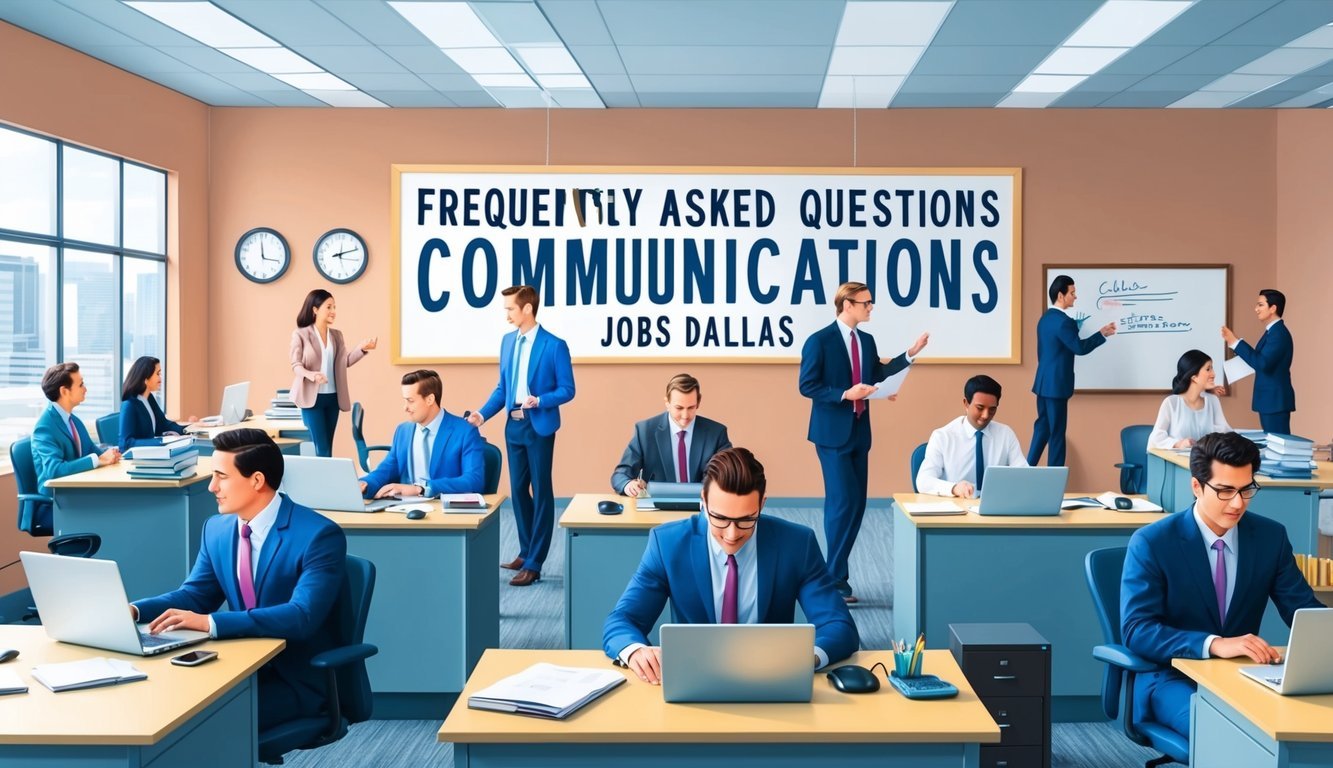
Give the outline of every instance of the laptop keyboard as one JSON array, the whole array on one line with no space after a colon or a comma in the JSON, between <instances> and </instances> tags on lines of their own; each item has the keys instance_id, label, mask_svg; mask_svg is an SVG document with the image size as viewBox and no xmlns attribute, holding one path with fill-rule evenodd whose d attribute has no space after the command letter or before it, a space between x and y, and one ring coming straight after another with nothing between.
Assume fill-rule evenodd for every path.
<instances>
[{"instance_id":1,"label":"laptop keyboard","mask_svg":"<svg viewBox=\"0 0 1333 768\"><path fill-rule=\"evenodd\" d=\"M147 633L141 632L140 635L142 647L146 649L157 647L178 641L174 638L170 638L159 635L154 635Z\"/></svg>"}]
</instances>

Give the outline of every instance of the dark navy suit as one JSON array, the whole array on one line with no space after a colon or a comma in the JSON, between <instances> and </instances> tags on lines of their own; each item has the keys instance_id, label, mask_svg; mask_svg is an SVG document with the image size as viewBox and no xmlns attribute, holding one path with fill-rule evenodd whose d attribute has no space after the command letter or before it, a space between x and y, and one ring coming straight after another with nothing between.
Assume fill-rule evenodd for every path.
<instances>
[{"instance_id":1,"label":"dark navy suit","mask_svg":"<svg viewBox=\"0 0 1333 768\"><path fill-rule=\"evenodd\" d=\"M679 482L675 464L679 427L664 413L635 423L632 437L611 477L611 484L616 493L622 493L627 484L638 477L641 470L643 479L650 482ZM732 447L725 425L697 415L691 426L693 434L690 440L687 462L688 482L702 482L703 471L710 459L718 452Z\"/></svg>"},{"instance_id":2,"label":"dark navy suit","mask_svg":"<svg viewBox=\"0 0 1333 768\"><path fill-rule=\"evenodd\" d=\"M1101 332L1080 340L1077 322L1061 310L1051 306L1040 319L1037 328L1037 345L1038 365L1032 390L1037 396L1037 416L1027 457L1028 465L1036 466L1049 441L1048 466L1065 466L1066 450L1065 438L1068 402L1074 392L1074 357L1089 353L1107 341Z\"/></svg>"},{"instance_id":3,"label":"dark navy suit","mask_svg":"<svg viewBox=\"0 0 1333 768\"><path fill-rule=\"evenodd\" d=\"M96 467L97 447L83 423L77 416L71 417L80 440L77 448L68 423L58 408L51 404L43 411L34 426L30 445L40 494L50 494L45 484L52 479L90 470ZM52 528L52 509L50 504L40 504L33 512L34 520L18 522L21 529L40 532L33 535L50 535ZM24 508L32 509L34 505L28 505Z\"/></svg>"},{"instance_id":4,"label":"dark navy suit","mask_svg":"<svg viewBox=\"0 0 1333 768\"><path fill-rule=\"evenodd\" d=\"M481 493L484 482L484 444L476 428L461 418L444 412L438 434L432 437L430 460L428 464L429 481L428 494L456 493ZM417 425L410 421L398 425L392 438L390 451L374 470L362 478L368 484L364 493L369 499L384 485L392 483L416 484L417 480L413 475L413 442Z\"/></svg>"},{"instance_id":5,"label":"dark navy suit","mask_svg":"<svg viewBox=\"0 0 1333 768\"><path fill-rule=\"evenodd\" d=\"M1291 413L1296 409L1294 390L1291 378L1291 367L1294 354L1293 339L1284 321L1278 319L1261 337L1253 347L1243 340L1239 341L1233 351L1256 371L1252 399L1252 409L1260 415L1261 425L1265 431L1291 435L1290 420Z\"/></svg>"},{"instance_id":6,"label":"dark navy suit","mask_svg":"<svg viewBox=\"0 0 1333 768\"><path fill-rule=\"evenodd\" d=\"M151 419L142 402L136 397L122 402L119 418L119 449L123 452L138 444L152 444L156 442L153 438L159 438L167 432L173 432L177 434L185 434L185 427L167 419L156 398L150 394L147 399L154 416Z\"/></svg>"}]
</instances>

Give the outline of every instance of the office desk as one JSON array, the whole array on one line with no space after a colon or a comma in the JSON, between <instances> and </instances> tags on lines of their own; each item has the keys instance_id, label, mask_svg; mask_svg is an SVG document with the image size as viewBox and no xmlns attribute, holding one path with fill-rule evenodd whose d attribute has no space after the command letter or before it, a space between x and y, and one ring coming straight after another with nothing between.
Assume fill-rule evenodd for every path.
<instances>
[{"instance_id":1,"label":"office desk","mask_svg":"<svg viewBox=\"0 0 1333 768\"><path fill-rule=\"evenodd\" d=\"M558 521L566 536L566 558L564 624L566 645L572 649L601 649L604 622L637 569L647 544L649 531L660 524L690 517L696 512L640 511L634 498L607 494L586 493L574 495ZM612 500L625 505L620 515L602 515L596 510L600 500ZM657 630L655 626L648 638L656 643ZM668 616L669 603L662 616Z\"/></svg>"},{"instance_id":2,"label":"office desk","mask_svg":"<svg viewBox=\"0 0 1333 768\"><path fill-rule=\"evenodd\" d=\"M498 576L500 525L496 511L507 496L489 495L486 512L443 512L439 500L431 502L433 508L423 520L410 520L398 512L358 513L320 511L339 525L347 536L348 553L371 560L376 568L376 583L364 640L379 647L380 653L366 662L375 701L375 717L382 719L435 717L455 699L484 650L499 646L499 585Z\"/></svg>"},{"instance_id":3,"label":"office desk","mask_svg":"<svg viewBox=\"0 0 1333 768\"><path fill-rule=\"evenodd\" d=\"M1313 696L1282 696L1242 676L1238 667L1253 665L1249 659L1222 659L1196 660L1174 659L1172 665L1199 685L1191 716L1190 765L1211 768L1307 768L1333 765L1333 695Z\"/></svg>"},{"instance_id":4,"label":"office desk","mask_svg":"<svg viewBox=\"0 0 1333 768\"><path fill-rule=\"evenodd\" d=\"M538 662L581 667L608 668L608 658L596 651L489 650L483 657L438 733L440 742L454 742L455 765L471 768L530 768L537 765L673 768L690 764L774 768L807 768L818 765L861 766L897 765L914 768L979 766L979 744L999 742L999 729L947 651L928 651L922 668L954 683L961 693L956 699L911 702L885 682L877 693L854 695L837 693L817 671L811 703L757 704L665 704L660 688L643 683L625 669L626 682L562 722L466 708L470 694ZM846 662L870 666L878 660L890 665L888 652L860 652Z\"/></svg>"},{"instance_id":5,"label":"office desk","mask_svg":"<svg viewBox=\"0 0 1333 768\"><path fill-rule=\"evenodd\" d=\"M150 659L58 643L48 639L41 627L0 626L0 646L20 649L20 658L7 664L29 687L29 693L0 696L0 768L28 768L32 766L110 766L168 768L229 768L257 763L257 683L253 673L283 649L284 641L276 639L213 640L197 647L218 651L218 659L195 669L170 665L169 654ZM129 660L149 676L147 681L54 694L32 678L29 669L37 664L62 662L99 656Z\"/></svg>"},{"instance_id":6,"label":"office desk","mask_svg":"<svg viewBox=\"0 0 1333 768\"><path fill-rule=\"evenodd\" d=\"M102 536L102 546L95 557L117 561L128 597L133 601L179 588L195 562L204 521L218 512L215 496L207 490L213 473L211 457L200 457L195 476L181 480L140 480L127 476L131 465L127 461L47 481L47 486L54 500L53 524L56 535L91 532Z\"/></svg>"},{"instance_id":7,"label":"office desk","mask_svg":"<svg viewBox=\"0 0 1333 768\"><path fill-rule=\"evenodd\" d=\"M973 510L962 516L914 517L903 511L903 503L949 501L946 497L896 493L894 524L894 636L911 640L924 631L930 648L947 648L949 623L1022 622L1030 624L1052 644L1052 716L1056 721L1102 719L1099 700L1103 665L1092 658L1091 649L1104 641L1084 573L1084 559L1089 550L1127 545L1132 532L1165 516L1161 513L1132 513L1099 509L1067 510L1057 517L980 516ZM976 500L952 500L975 510Z\"/></svg>"},{"instance_id":8,"label":"office desk","mask_svg":"<svg viewBox=\"0 0 1333 768\"><path fill-rule=\"evenodd\" d=\"M261 416L251 418L237 424L213 427L200 427L190 430L196 437L196 444L202 455L211 455L213 451L211 442L212 438L223 432L244 428L260 429L274 439L283 453L289 455L299 455L301 443L311 441L311 435L302 420L271 420Z\"/></svg>"}]
</instances>

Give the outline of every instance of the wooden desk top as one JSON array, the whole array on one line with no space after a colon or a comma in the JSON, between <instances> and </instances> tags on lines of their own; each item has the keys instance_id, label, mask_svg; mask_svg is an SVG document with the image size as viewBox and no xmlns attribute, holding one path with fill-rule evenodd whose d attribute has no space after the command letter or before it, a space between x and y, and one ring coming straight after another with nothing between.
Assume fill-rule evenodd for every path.
<instances>
[{"instance_id":1,"label":"wooden desk top","mask_svg":"<svg viewBox=\"0 0 1333 768\"><path fill-rule=\"evenodd\" d=\"M964 499L923 494L896 494L892 497L899 512L919 528L990 528L1023 529L1078 528L1140 528L1166 516L1166 512L1126 512L1096 508L1083 508L1063 511L1057 516L981 516L976 511L980 501L976 499ZM907 514L903 507L903 503L935 503L951 502L969 511L964 515L918 516ZM1094 497L1099 493L1067 493L1065 498Z\"/></svg>"},{"instance_id":2,"label":"wooden desk top","mask_svg":"<svg viewBox=\"0 0 1333 768\"><path fill-rule=\"evenodd\" d=\"M194 648L218 651L218 659L198 667L178 667L168 662L173 653L147 658L59 643L49 639L40 626L0 626L0 647L18 648L21 656L5 665L29 685L29 693L0 696L0 744L45 745L99 744L154 745L280 652L286 644L282 640L261 638L205 642ZM70 661L97 656L127 660L149 676L146 681L54 694L30 676L34 665Z\"/></svg>"},{"instance_id":3,"label":"wooden desk top","mask_svg":"<svg viewBox=\"0 0 1333 768\"><path fill-rule=\"evenodd\" d=\"M574 496L560 517L559 526L570 528L625 529L650 529L667 522L688 518L697 513L689 511L658 511L654 510L638 511L636 499L611 493L581 493ZM624 505L624 511L618 515L601 515L596 508L600 500L612 500Z\"/></svg>"},{"instance_id":4,"label":"wooden desk top","mask_svg":"<svg viewBox=\"0 0 1333 768\"><path fill-rule=\"evenodd\" d=\"M53 479L47 482L47 488L90 489L144 488L179 488L193 485L201 482L210 483L213 470L211 457L204 456L199 458L195 476L179 480L148 480L129 477L128 472L133 465L129 460L87 471Z\"/></svg>"},{"instance_id":5,"label":"wooden desk top","mask_svg":"<svg viewBox=\"0 0 1333 768\"><path fill-rule=\"evenodd\" d=\"M1271 478L1261 473L1257 475L1261 487L1293 487L1327 489L1333 489L1333 462L1323 461L1318 461L1312 479ZM1166 449L1150 448L1147 452L1179 467L1189 470L1189 454Z\"/></svg>"},{"instance_id":6,"label":"wooden desk top","mask_svg":"<svg viewBox=\"0 0 1333 768\"><path fill-rule=\"evenodd\" d=\"M502 678L542 661L560 665L616 669L602 652L589 650L489 650L483 655L438 734L438 741L464 743L659 743L664 741L700 743L914 743L999 742L999 730L947 650L925 650L924 669L955 684L961 693L957 698L931 701L909 701L881 679L881 690L870 694L852 695L835 692L821 671L816 671L812 703L748 704L666 704L660 687L648 685L621 668L628 681L563 721L549 720L467 708L467 697ZM888 651L861 652L841 664L854 663L869 667L879 660L891 664Z\"/></svg>"},{"instance_id":7,"label":"wooden desk top","mask_svg":"<svg viewBox=\"0 0 1333 768\"><path fill-rule=\"evenodd\" d=\"M1255 665L1251 659L1213 659L1203 660L1173 659L1173 666L1237 710L1260 730L1277 741L1333 742L1333 695L1311 696L1282 696L1260 684L1245 677L1239 672L1239 667Z\"/></svg>"},{"instance_id":8,"label":"wooden desk top","mask_svg":"<svg viewBox=\"0 0 1333 768\"><path fill-rule=\"evenodd\" d=\"M507 498L505 494L484 495L488 505L484 512L472 510L458 510L446 513L440 500L436 499L430 501L431 510L422 520L408 520L403 512L382 511L374 513L315 510L336 523L341 527L350 530L384 530L388 531L433 530L476 530L495 513Z\"/></svg>"}]
</instances>

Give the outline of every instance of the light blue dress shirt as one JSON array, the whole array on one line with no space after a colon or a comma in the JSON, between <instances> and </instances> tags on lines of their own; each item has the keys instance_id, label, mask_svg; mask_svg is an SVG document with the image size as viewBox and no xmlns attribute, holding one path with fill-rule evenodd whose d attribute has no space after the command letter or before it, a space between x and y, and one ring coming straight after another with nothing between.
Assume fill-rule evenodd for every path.
<instances>
[{"instance_id":1,"label":"light blue dress shirt","mask_svg":"<svg viewBox=\"0 0 1333 768\"><path fill-rule=\"evenodd\" d=\"M535 324L528 332L520 334L513 344L517 346L522 338L522 348L519 355L517 374L514 383L513 389L514 393L513 402L509 407L513 408L520 407L530 394L528 387L528 379L529 363L536 334L540 326Z\"/></svg>"},{"instance_id":2,"label":"light blue dress shirt","mask_svg":"<svg viewBox=\"0 0 1333 768\"><path fill-rule=\"evenodd\" d=\"M422 487L424 496L435 496L429 485L430 476L429 471L429 459L423 465L423 456L428 457L432 455L434 441L438 438L445 410L441 409L433 420L424 426L429 430L429 437L425 436L423 432L423 425L418 424L414 429L411 464L413 483ZM424 447L423 454L423 441L429 441Z\"/></svg>"}]
</instances>

